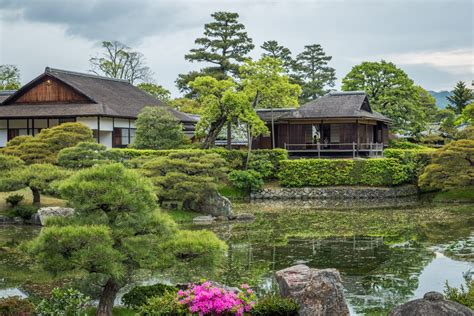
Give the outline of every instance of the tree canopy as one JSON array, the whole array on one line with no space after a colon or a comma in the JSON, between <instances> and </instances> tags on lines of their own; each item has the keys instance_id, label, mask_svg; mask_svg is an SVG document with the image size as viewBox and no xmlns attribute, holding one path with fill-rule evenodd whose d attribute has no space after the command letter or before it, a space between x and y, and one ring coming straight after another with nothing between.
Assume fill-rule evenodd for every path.
<instances>
[{"instance_id":1,"label":"tree canopy","mask_svg":"<svg viewBox=\"0 0 474 316\"><path fill-rule=\"evenodd\" d=\"M157 99L165 103L169 102L171 98L171 92L165 88L160 85L159 85L152 83L141 83L137 85L137 87L146 92Z\"/></svg>"},{"instance_id":2,"label":"tree canopy","mask_svg":"<svg viewBox=\"0 0 474 316\"><path fill-rule=\"evenodd\" d=\"M177 109L177 110L185 113L196 114L201 114L201 113L203 109L201 105L197 100L189 98L183 97L185 98L178 98L170 101L169 104L173 107Z\"/></svg>"},{"instance_id":3,"label":"tree canopy","mask_svg":"<svg viewBox=\"0 0 474 316\"><path fill-rule=\"evenodd\" d=\"M463 110L474 98L474 92L468 88L467 88L465 82L459 81L452 92L452 94L446 97L449 103L447 108L453 110L456 114L460 114Z\"/></svg>"},{"instance_id":4,"label":"tree canopy","mask_svg":"<svg viewBox=\"0 0 474 316\"><path fill-rule=\"evenodd\" d=\"M18 67L14 65L10 65L4 64L5 65L0 65L0 90L16 90L20 88L21 87L20 80L20 73Z\"/></svg>"},{"instance_id":5,"label":"tree canopy","mask_svg":"<svg viewBox=\"0 0 474 316\"><path fill-rule=\"evenodd\" d=\"M371 106L375 110L389 117L393 122L393 127L394 131L414 135L418 134L423 129L425 122L425 115L420 98L420 92L405 72L392 63L383 60L380 62L364 62L353 67L351 71L342 79L342 90L346 91L357 90L361 90L367 93Z\"/></svg>"},{"instance_id":6,"label":"tree canopy","mask_svg":"<svg viewBox=\"0 0 474 316\"><path fill-rule=\"evenodd\" d=\"M111 316L115 298L119 289L130 280L134 272L139 269L152 270L161 270L171 268L184 260L191 265L205 264L210 271L214 269L220 261L227 246L213 234L196 232L179 231L175 224L167 215L156 209L156 197L151 183L135 171L127 169L120 164L110 164L90 168L79 171L59 186L61 194L75 210L75 215L68 218L53 219L30 244L28 248L45 270L55 273L80 275L83 279L88 280L91 286L98 282L102 289L96 315L104 315Z\"/></svg>"},{"instance_id":7,"label":"tree canopy","mask_svg":"<svg viewBox=\"0 0 474 316\"><path fill-rule=\"evenodd\" d=\"M260 46L264 51L261 57L270 57L280 59L282 63L283 68L287 74L291 72L294 66L294 61L291 55L291 50L281 45L275 40L269 40L271 41L266 41Z\"/></svg>"},{"instance_id":8,"label":"tree canopy","mask_svg":"<svg viewBox=\"0 0 474 316\"><path fill-rule=\"evenodd\" d=\"M182 125L171 115L167 109L155 106L151 106L149 107L145 107L139 114L135 123L136 127L136 132L134 140L131 146L138 149L170 149L182 146L187 140L184 134Z\"/></svg>"},{"instance_id":9,"label":"tree canopy","mask_svg":"<svg viewBox=\"0 0 474 316\"><path fill-rule=\"evenodd\" d=\"M126 45L118 41L103 41L101 44L103 51L102 56L91 57L89 60L91 67L91 71L96 74L118 79L128 80L129 82L133 84L138 81L148 81L152 75L151 70L146 66L144 57L142 53L134 51Z\"/></svg>"}]
</instances>

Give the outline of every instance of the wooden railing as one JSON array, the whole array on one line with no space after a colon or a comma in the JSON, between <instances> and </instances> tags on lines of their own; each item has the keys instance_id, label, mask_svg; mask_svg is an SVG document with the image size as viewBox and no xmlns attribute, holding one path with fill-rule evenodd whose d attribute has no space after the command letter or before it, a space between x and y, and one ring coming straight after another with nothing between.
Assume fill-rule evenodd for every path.
<instances>
[{"instance_id":1,"label":"wooden railing","mask_svg":"<svg viewBox=\"0 0 474 316\"><path fill-rule=\"evenodd\" d=\"M370 157L383 157L383 150L384 146L383 143L354 143L327 143L329 144L322 143L300 144L284 144L284 148L291 153L317 153L318 157L321 157L321 154L328 153L352 153L352 157L358 157L360 153L363 153Z\"/></svg>"}]
</instances>

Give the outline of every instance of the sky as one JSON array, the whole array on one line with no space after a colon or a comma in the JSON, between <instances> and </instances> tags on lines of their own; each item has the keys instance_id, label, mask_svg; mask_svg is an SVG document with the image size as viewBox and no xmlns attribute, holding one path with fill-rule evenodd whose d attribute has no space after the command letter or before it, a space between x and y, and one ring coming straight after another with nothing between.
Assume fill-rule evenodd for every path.
<instances>
[{"instance_id":1,"label":"sky","mask_svg":"<svg viewBox=\"0 0 474 316\"><path fill-rule=\"evenodd\" d=\"M258 59L262 52L260 45L267 40L275 40L290 49L295 57L306 45L320 44L329 56L333 57L329 65L336 69L336 88L340 87L341 80L353 66L363 61L378 61L382 59L393 62L405 71L416 83L428 90L451 90L458 80L471 82L474 78L474 0L466 0L231 0L4 0L0 0L0 64L13 64L19 67L23 84L42 73L46 66L82 72L90 71L89 58L100 55L100 40L118 40L144 54L147 64L154 73L153 81L171 90L176 98L179 93L174 84L178 74L201 68L206 64L191 63L184 60L184 55L195 46L194 40L203 35L204 25L212 20L210 14L217 11L237 12L248 33L256 47L250 56Z\"/></svg>"}]
</instances>

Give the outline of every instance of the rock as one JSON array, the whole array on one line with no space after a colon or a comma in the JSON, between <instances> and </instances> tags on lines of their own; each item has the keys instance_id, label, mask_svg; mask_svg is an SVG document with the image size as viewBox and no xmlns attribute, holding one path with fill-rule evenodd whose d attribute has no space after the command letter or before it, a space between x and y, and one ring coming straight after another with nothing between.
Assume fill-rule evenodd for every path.
<instances>
[{"instance_id":1,"label":"rock","mask_svg":"<svg viewBox=\"0 0 474 316\"><path fill-rule=\"evenodd\" d=\"M390 312L389 316L449 316L453 315L460 316L473 316L474 312L467 307L458 303L444 299L444 297L441 293L435 292L427 292L422 299L415 299L395 308Z\"/></svg>"},{"instance_id":2,"label":"rock","mask_svg":"<svg viewBox=\"0 0 474 316\"><path fill-rule=\"evenodd\" d=\"M210 215L206 216L198 216L193 218L193 223L196 224L201 224L199 225L207 224L211 224L213 223L215 218Z\"/></svg>"},{"instance_id":3,"label":"rock","mask_svg":"<svg viewBox=\"0 0 474 316\"><path fill-rule=\"evenodd\" d=\"M43 207L38 210L36 214L32 217L32 221L36 222L43 226L45 225L47 219L51 217L66 217L71 216L75 213L73 208L61 207Z\"/></svg>"},{"instance_id":4,"label":"rock","mask_svg":"<svg viewBox=\"0 0 474 316\"><path fill-rule=\"evenodd\" d=\"M221 216L228 218L232 215L232 204L229 199L220 195L218 192L207 197L203 202L196 205L190 205L184 208L195 210L201 213L208 214L216 217Z\"/></svg>"},{"instance_id":5,"label":"rock","mask_svg":"<svg viewBox=\"0 0 474 316\"><path fill-rule=\"evenodd\" d=\"M349 310L343 294L343 287L339 272L335 269L313 269L303 264L299 264L276 272L276 278L282 296L294 298L301 305L299 315L310 316L331 316L335 315L342 316L349 315Z\"/></svg>"},{"instance_id":6,"label":"rock","mask_svg":"<svg viewBox=\"0 0 474 316\"><path fill-rule=\"evenodd\" d=\"M230 218L231 220L246 221L250 221L255 220L255 215L248 213L242 213L240 214L236 214Z\"/></svg>"}]
</instances>

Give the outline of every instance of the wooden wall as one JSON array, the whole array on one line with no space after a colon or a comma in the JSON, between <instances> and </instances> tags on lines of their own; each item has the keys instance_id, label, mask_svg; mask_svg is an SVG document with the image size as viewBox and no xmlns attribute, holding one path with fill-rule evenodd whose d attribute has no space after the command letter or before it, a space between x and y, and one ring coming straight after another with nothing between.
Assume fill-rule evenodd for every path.
<instances>
[{"instance_id":1,"label":"wooden wall","mask_svg":"<svg viewBox=\"0 0 474 316\"><path fill-rule=\"evenodd\" d=\"M41 82L33 87L18 98L13 103L17 104L28 103L81 103L90 102L86 97L59 81L53 78L45 77Z\"/></svg>"}]
</instances>

